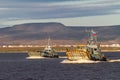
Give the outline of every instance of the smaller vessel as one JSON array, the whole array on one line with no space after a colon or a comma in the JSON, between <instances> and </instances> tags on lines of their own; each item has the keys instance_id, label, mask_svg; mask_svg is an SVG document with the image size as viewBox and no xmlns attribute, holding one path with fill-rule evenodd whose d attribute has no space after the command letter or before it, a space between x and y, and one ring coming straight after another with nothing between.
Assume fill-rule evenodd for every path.
<instances>
[{"instance_id":1,"label":"smaller vessel","mask_svg":"<svg viewBox=\"0 0 120 80\"><path fill-rule=\"evenodd\" d=\"M48 44L47 45L44 49L39 51L31 52L28 53L29 57L44 57L57 58L59 57L57 53L50 45L50 37L48 40Z\"/></svg>"},{"instance_id":2,"label":"smaller vessel","mask_svg":"<svg viewBox=\"0 0 120 80\"><path fill-rule=\"evenodd\" d=\"M75 49L69 50L67 48L66 55L69 60L75 61L78 60L83 60L83 59L87 60L102 61L106 61L106 60L105 56L101 53L100 45L97 41L97 35L95 31L91 30L90 35L90 39L88 41L86 46L80 46Z\"/></svg>"}]
</instances>

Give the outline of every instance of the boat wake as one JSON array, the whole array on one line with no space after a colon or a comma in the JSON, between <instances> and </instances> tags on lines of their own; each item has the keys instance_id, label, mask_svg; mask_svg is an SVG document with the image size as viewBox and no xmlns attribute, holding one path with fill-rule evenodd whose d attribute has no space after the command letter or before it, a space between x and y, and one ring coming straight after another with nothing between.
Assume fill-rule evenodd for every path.
<instances>
[{"instance_id":1,"label":"boat wake","mask_svg":"<svg viewBox=\"0 0 120 80\"><path fill-rule=\"evenodd\" d=\"M31 56L33 57L26 57L26 59L44 59L46 57L37 56L39 57L35 56Z\"/></svg>"},{"instance_id":2,"label":"boat wake","mask_svg":"<svg viewBox=\"0 0 120 80\"><path fill-rule=\"evenodd\" d=\"M101 61L97 61L87 60L83 60L71 61L67 59L64 60L60 63L74 63L72 64L77 63L97 63Z\"/></svg>"},{"instance_id":3,"label":"boat wake","mask_svg":"<svg viewBox=\"0 0 120 80\"><path fill-rule=\"evenodd\" d=\"M108 60L107 62L120 62L120 59L110 59L112 60Z\"/></svg>"},{"instance_id":4,"label":"boat wake","mask_svg":"<svg viewBox=\"0 0 120 80\"><path fill-rule=\"evenodd\" d=\"M113 59L105 61L99 61L87 60L83 60L71 61L67 59L64 60L60 63L64 63L62 64L66 63L70 63L74 64L81 63L95 63L108 62L120 62L120 59Z\"/></svg>"}]
</instances>

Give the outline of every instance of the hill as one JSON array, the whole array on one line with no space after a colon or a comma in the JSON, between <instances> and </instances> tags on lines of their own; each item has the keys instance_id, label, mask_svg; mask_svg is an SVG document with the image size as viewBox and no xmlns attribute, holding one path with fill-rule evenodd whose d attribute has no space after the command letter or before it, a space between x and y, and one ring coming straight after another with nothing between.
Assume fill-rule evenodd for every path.
<instances>
[{"instance_id":1,"label":"hill","mask_svg":"<svg viewBox=\"0 0 120 80\"><path fill-rule=\"evenodd\" d=\"M52 41L52 43L57 44L75 44L82 43L80 44L86 43L86 41L88 38L88 32L85 31L88 30L88 31L92 29L96 31L97 31L98 35L98 40L103 43L120 43L119 41L120 37L120 27L119 25L115 26L108 26L96 27L76 26L66 26L60 23L50 22L52 23L30 23L15 25L11 27L1 28L0 29L0 42L1 46L3 44L36 44L43 45L47 43L47 40L49 36L51 37Z\"/></svg>"}]
</instances>

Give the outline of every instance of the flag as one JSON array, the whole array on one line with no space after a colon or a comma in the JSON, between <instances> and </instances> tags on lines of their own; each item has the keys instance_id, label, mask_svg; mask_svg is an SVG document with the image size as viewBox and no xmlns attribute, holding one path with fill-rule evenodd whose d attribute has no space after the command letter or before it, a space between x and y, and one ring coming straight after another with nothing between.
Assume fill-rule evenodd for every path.
<instances>
[{"instance_id":1,"label":"flag","mask_svg":"<svg viewBox=\"0 0 120 80\"><path fill-rule=\"evenodd\" d=\"M97 35L95 31L92 31L92 36L97 36Z\"/></svg>"}]
</instances>

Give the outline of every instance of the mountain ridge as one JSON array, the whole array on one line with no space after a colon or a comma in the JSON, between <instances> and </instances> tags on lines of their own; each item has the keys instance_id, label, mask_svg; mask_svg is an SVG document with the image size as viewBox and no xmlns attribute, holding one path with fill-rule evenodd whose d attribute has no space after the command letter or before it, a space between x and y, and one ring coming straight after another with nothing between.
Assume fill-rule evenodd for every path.
<instances>
[{"instance_id":1,"label":"mountain ridge","mask_svg":"<svg viewBox=\"0 0 120 80\"><path fill-rule=\"evenodd\" d=\"M46 44L47 38L50 36L52 40L52 43L59 45L62 44L74 44L78 43L85 44L88 38L88 34L90 33L86 32L91 30L91 29L95 30L98 34L98 40L102 43L112 44L113 43L120 43L119 41L120 37L120 26L118 25L113 26L93 27L87 27L83 26L79 27L73 26L65 26L64 24L55 22L50 22L48 23L30 23L15 25L11 27L1 28L0 29L0 44L36 44L41 45Z\"/></svg>"}]
</instances>

